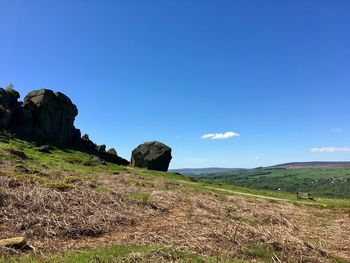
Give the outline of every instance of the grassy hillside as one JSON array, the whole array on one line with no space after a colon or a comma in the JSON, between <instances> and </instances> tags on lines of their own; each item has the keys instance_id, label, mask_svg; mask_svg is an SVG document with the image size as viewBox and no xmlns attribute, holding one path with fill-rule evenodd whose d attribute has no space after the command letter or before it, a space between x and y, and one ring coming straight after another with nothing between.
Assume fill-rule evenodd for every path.
<instances>
[{"instance_id":1,"label":"grassy hillside","mask_svg":"<svg viewBox=\"0 0 350 263\"><path fill-rule=\"evenodd\" d=\"M318 161L314 161L312 162L295 162L285 163L267 167L265 168L282 168L286 169L303 168L313 168L317 169L332 168L350 168L350 162L328 162L324 161L322 162Z\"/></svg>"},{"instance_id":2,"label":"grassy hillside","mask_svg":"<svg viewBox=\"0 0 350 263\"><path fill-rule=\"evenodd\" d=\"M239 172L229 172L200 175L196 176L201 179L211 180L233 184L238 186L256 188L256 189L273 190L281 189L280 190L293 193L298 192L309 192L316 196L334 197L341 198L350 198L350 168L324 168L320 169L316 168L301 168L297 169L255 169Z\"/></svg>"},{"instance_id":3,"label":"grassy hillside","mask_svg":"<svg viewBox=\"0 0 350 263\"><path fill-rule=\"evenodd\" d=\"M73 149L54 149L51 154L40 153L34 144L2 136L0 144L0 238L8 238L18 236L25 236L35 252L16 252L0 247L0 262L252 262L270 262L274 259L283 261L334 262L346 262L350 257L350 237L349 200L318 198L314 201L303 199L298 199L292 194L284 192L257 190L213 182L202 181L172 173L151 171L132 167L124 167L102 162L90 155Z\"/></svg>"},{"instance_id":4,"label":"grassy hillside","mask_svg":"<svg viewBox=\"0 0 350 263\"><path fill-rule=\"evenodd\" d=\"M170 172L176 173L180 173L180 174L189 176L205 174L209 174L226 172L237 171L242 171L247 169L239 168L221 168L211 167L209 168L191 168L175 169L171 169Z\"/></svg>"}]
</instances>

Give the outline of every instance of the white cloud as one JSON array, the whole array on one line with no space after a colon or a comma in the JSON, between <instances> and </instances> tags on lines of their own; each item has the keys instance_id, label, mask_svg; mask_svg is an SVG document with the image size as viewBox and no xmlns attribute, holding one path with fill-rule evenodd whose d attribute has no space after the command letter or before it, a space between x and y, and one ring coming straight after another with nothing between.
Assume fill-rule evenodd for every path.
<instances>
[{"instance_id":1,"label":"white cloud","mask_svg":"<svg viewBox=\"0 0 350 263\"><path fill-rule=\"evenodd\" d=\"M336 132L340 132L343 130L340 128L332 128L331 131Z\"/></svg>"},{"instance_id":2,"label":"white cloud","mask_svg":"<svg viewBox=\"0 0 350 263\"><path fill-rule=\"evenodd\" d=\"M229 131L231 132L219 133L205 134L200 137L203 139L228 139L232 137L236 137L240 136L240 134L233 132Z\"/></svg>"},{"instance_id":3,"label":"white cloud","mask_svg":"<svg viewBox=\"0 0 350 263\"><path fill-rule=\"evenodd\" d=\"M350 152L350 147L321 147L319 148L314 148L310 149L311 152L320 153L327 153L344 152Z\"/></svg>"},{"instance_id":4,"label":"white cloud","mask_svg":"<svg viewBox=\"0 0 350 263\"><path fill-rule=\"evenodd\" d=\"M253 159L258 160L259 158L259 156L257 156Z\"/></svg>"}]
</instances>

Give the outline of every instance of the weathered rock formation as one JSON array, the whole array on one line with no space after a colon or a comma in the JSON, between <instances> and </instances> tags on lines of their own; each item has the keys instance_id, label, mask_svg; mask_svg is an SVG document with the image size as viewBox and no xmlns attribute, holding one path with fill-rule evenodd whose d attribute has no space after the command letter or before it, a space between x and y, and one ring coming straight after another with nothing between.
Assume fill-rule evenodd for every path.
<instances>
[{"instance_id":1,"label":"weathered rock formation","mask_svg":"<svg viewBox=\"0 0 350 263\"><path fill-rule=\"evenodd\" d=\"M10 123L12 118L13 118L13 114L15 110L19 105L17 101L20 96L19 93L11 88L7 88L7 89L0 88L0 127L3 128L9 126Z\"/></svg>"},{"instance_id":2,"label":"weathered rock formation","mask_svg":"<svg viewBox=\"0 0 350 263\"><path fill-rule=\"evenodd\" d=\"M97 148L97 145L91 140L90 139L88 134L84 134L81 138L80 143L81 146L86 149L93 149Z\"/></svg>"},{"instance_id":3,"label":"weathered rock formation","mask_svg":"<svg viewBox=\"0 0 350 263\"><path fill-rule=\"evenodd\" d=\"M171 153L171 148L164 144L160 142L155 141L151 141L140 145L132 151L131 161L131 165L135 166L140 167L146 168L151 170L166 171L168 170L169 164L172 158Z\"/></svg>"},{"instance_id":4,"label":"weathered rock formation","mask_svg":"<svg viewBox=\"0 0 350 263\"><path fill-rule=\"evenodd\" d=\"M78 109L67 96L61 93L46 89L36 90L31 92L25 97L23 102L18 101L20 94L11 87L4 89L0 87L0 129L5 129L17 137L24 139L28 139L42 143L48 143L58 145L63 145L73 147L77 147L90 152L99 156L105 160L119 164L128 165L128 161L114 154L105 151L105 145L98 146L90 140L88 135L81 136L80 130L74 127L74 120L78 113Z\"/></svg>"},{"instance_id":5,"label":"weathered rock formation","mask_svg":"<svg viewBox=\"0 0 350 263\"><path fill-rule=\"evenodd\" d=\"M106 152L110 154L113 155L117 155L117 151L113 148L110 149Z\"/></svg>"},{"instance_id":6,"label":"weathered rock formation","mask_svg":"<svg viewBox=\"0 0 350 263\"><path fill-rule=\"evenodd\" d=\"M106 145L98 145L97 148L98 151L101 152L106 152Z\"/></svg>"},{"instance_id":7,"label":"weathered rock formation","mask_svg":"<svg viewBox=\"0 0 350 263\"><path fill-rule=\"evenodd\" d=\"M74 126L74 120L78 113L77 107L73 104L69 98L63 94L59 92L54 93L53 91L45 89L31 91L24 99L23 108L31 111L32 115L32 126L36 133L40 135L49 141L54 141L59 144L70 144L79 139L80 137L80 132Z\"/></svg>"}]
</instances>

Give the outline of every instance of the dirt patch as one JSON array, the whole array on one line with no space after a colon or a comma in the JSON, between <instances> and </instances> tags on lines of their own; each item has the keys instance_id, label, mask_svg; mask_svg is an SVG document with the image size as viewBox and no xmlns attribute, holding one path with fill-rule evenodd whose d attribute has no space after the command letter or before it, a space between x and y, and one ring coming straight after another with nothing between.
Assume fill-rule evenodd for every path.
<instances>
[{"instance_id":1,"label":"dirt patch","mask_svg":"<svg viewBox=\"0 0 350 263\"><path fill-rule=\"evenodd\" d=\"M12 156L16 158L18 158L22 160L27 160L28 158L26 154L24 152L12 149L7 149L7 152Z\"/></svg>"}]
</instances>

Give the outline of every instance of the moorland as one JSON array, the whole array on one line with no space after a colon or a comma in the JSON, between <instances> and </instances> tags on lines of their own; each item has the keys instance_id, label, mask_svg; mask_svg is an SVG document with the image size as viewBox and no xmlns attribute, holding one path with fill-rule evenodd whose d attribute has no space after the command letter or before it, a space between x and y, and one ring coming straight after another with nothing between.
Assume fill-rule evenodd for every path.
<instances>
[{"instance_id":1,"label":"moorland","mask_svg":"<svg viewBox=\"0 0 350 263\"><path fill-rule=\"evenodd\" d=\"M253 262L347 262L350 257L350 238L349 199L323 197L315 195L315 200L296 198L295 194L282 191L262 190L184 176L168 172L154 171L136 167L118 165L110 162L100 162L91 154L73 149L52 147L51 153L43 153L37 150L38 144L17 139L8 134L3 134L0 143L1 169L0 176L0 237L5 238L24 236L32 249L24 252L1 247L0 262Z\"/></svg>"}]
</instances>

